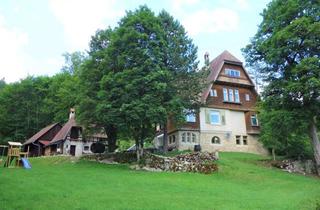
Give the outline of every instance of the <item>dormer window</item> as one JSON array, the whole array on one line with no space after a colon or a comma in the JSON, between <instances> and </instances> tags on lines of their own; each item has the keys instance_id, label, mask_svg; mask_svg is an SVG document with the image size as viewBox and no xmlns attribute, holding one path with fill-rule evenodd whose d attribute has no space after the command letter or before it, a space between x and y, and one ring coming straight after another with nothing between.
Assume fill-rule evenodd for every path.
<instances>
[{"instance_id":1,"label":"dormer window","mask_svg":"<svg viewBox=\"0 0 320 210\"><path fill-rule=\"evenodd\" d=\"M240 71L239 70L231 69L225 69L225 74L231 77L240 77Z\"/></svg>"}]
</instances>

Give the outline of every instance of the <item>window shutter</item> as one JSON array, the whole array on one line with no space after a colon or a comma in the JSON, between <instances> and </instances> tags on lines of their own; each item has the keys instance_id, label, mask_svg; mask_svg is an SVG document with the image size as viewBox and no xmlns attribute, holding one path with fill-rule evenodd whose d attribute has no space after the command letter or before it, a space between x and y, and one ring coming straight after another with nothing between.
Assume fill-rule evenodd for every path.
<instances>
[{"instance_id":1,"label":"window shutter","mask_svg":"<svg viewBox=\"0 0 320 210\"><path fill-rule=\"evenodd\" d=\"M205 109L205 120L207 124L211 124L210 115L210 111L207 109Z\"/></svg>"},{"instance_id":2,"label":"window shutter","mask_svg":"<svg viewBox=\"0 0 320 210\"><path fill-rule=\"evenodd\" d=\"M220 112L221 116L221 124L224 125L226 124L225 113L225 111L222 111Z\"/></svg>"}]
</instances>

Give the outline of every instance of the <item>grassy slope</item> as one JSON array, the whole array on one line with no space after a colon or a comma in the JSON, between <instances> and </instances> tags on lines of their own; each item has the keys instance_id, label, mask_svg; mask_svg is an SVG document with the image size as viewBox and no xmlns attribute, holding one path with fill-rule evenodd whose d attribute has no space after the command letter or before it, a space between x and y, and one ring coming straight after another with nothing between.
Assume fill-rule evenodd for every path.
<instances>
[{"instance_id":1,"label":"grassy slope","mask_svg":"<svg viewBox=\"0 0 320 210\"><path fill-rule=\"evenodd\" d=\"M60 157L36 159L31 160L34 167L30 170L18 169L8 169L0 168L0 209L108 209L229 209L315 209L316 198L320 199L320 179L305 177L299 175L289 174L278 170L261 167L257 163L259 156L249 154L229 153L223 153L219 162L220 171L212 175L206 175L186 173L156 173L130 170L124 165L107 165L90 162L71 163Z\"/></svg>"}]
</instances>

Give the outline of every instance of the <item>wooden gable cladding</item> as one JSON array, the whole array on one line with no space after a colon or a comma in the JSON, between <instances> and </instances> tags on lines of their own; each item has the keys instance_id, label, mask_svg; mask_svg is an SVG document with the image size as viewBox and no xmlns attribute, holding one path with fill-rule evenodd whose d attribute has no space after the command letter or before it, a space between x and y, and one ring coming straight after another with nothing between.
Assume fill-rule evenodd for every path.
<instances>
[{"instance_id":1,"label":"wooden gable cladding","mask_svg":"<svg viewBox=\"0 0 320 210\"><path fill-rule=\"evenodd\" d=\"M176 124L172 118L170 117L167 122L167 130L169 134L179 129L182 130L199 130L200 128L200 121L199 114L198 112L195 114L196 118L196 122L186 122L179 126L177 125Z\"/></svg>"},{"instance_id":2,"label":"wooden gable cladding","mask_svg":"<svg viewBox=\"0 0 320 210\"><path fill-rule=\"evenodd\" d=\"M239 87L231 85L231 84L227 85L217 84L213 84L212 86L212 90L216 89L217 95L218 96L208 96L206 101L206 105L209 107L215 108L219 108L237 110L244 110L242 111L249 110L253 110L255 107L257 99L257 94L253 87ZM240 103L226 102L224 101L223 92L223 88L229 89L233 89L233 90L237 89L239 92ZM249 94L249 101L246 100L246 94Z\"/></svg>"},{"instance_id":3,"label":"wooden gable cladding","mask_svg":"<svg viewBox=\"0 0 320 210\"><path fill-rule=\"evenodd\" d=\"M233 64L225 62L221 69L221 70L216 80L217 81L226 83L230 83L235 84L249 86L254 86L254 85L242 66L242 65ZM240 72L240 77L232 77L226 74L226 69L232 69L236 70Z\"/></svg>"}]
</instances>

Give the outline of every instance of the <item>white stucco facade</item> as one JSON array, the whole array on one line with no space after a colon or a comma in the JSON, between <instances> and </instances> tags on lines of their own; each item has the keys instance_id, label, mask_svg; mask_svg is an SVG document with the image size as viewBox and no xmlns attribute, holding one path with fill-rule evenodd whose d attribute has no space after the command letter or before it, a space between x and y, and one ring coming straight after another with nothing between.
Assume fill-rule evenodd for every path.
<instances>
[{"instance_id":1,"label":"white stucco facade","mask_svg":"<svg viewBox=\"0 0 320 210\"><path fill-rule=\"evenodd\" d=\"M78 157L84 154L90 154L92 153L90 149L91 146L93 142L85 141L78 141L66 140L63 145L63 154L71 155L70 151L71 149L71 147L75 147L75 156Z\"/></svg>"},{"instance_id":2,"label":"white stucco facade","mask_svg":"<svg viewBox=\"0 0 320 210\"><path fill-rule=\"evenodd\" d=\"M196 130L180 129L168 135L168 146L172 148L175 147L179 150L194 150L194 145L200 145L203 152L204 151L208 151L212 152L217 151L222 151L245 152L265 155L269 153L258 140L259 135L252 135L247 133L245 118L245 111L236 111L225 109L218 109L202 107L199 113L200 127L198 131ZM220 123L216 124L208 122L208 115L209 111L220 112ZM163 135L160 135L155 138L155 146L158 148L163 146ZM176 140L173 142L173 138Z\"/></svg>"}]
</instances>

